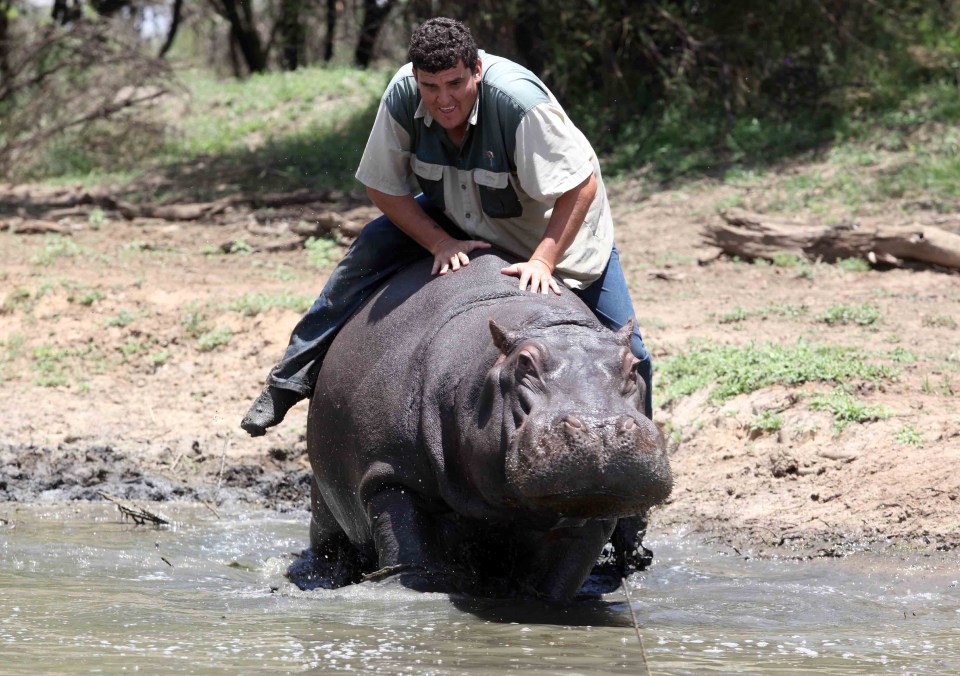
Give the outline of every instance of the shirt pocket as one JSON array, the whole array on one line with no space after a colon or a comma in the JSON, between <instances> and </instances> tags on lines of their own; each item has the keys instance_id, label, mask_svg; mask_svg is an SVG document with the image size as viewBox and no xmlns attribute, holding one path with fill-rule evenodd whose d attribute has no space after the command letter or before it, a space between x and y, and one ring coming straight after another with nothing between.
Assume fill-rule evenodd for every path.
<instances>
[{"instance_id":1,"label":"shirt pocket","mask_svg":"<svg viewBox=\"0 0 960 676\"><path fill-rule=\"evenodd\" d=\"M494 172L482 169L476 169L473 173L474 180L479 188L481 207L484 213L491 218L514 218L522 216L523 212L522 205L509 179L510 175L505 172Z\"/></svg>"},{"instance_id":2,"label":"shirt pocket","mask_svg":"<svg viewBox=\"0 0 960 676\"><path fill-rule=\"evenodd\" d=\"M444 165L425 162L414 156L412 160L412 167L420 189L433 205L441 211L445 209L444 188Z\"/></svg>"}]
</instances>

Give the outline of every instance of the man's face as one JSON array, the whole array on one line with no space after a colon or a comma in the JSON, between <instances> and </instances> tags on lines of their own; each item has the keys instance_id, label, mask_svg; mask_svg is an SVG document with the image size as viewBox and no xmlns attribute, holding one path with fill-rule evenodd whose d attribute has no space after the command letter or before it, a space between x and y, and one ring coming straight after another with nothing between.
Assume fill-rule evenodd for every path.
<instances>
[{"instance_id":1,"label":"man's face","mask_svg":"<svg viewBox=\"0 0 960 676\"><path fill-rule=\"evenodd\" d=\"M478 94L478 87L481 77L481 63L479 58L473 71L466 67L462 59L456 67L435 73L414 69L414 74L421 96L434 120L448 131L464 131Z\"/></svg>"}]
</instances>

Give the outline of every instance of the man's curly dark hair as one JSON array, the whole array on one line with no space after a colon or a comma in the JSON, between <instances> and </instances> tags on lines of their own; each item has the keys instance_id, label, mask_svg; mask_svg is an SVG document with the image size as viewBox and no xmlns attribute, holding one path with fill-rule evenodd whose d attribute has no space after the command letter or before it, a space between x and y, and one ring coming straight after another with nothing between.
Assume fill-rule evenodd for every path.
<instances>
[{"instance_id":1,"label":"man's curly dark hair","mask_svg":"<svg viewBox=\"0 0 960 676\"><path fill-rule=\"evenodd\" d=\"M458 20L442 17L437 17L424 22L412 34L408 55L415 69L431 73L436 73L457 67L461 61L469 70L474 71L478 58L478 48L468 28Z\"/></svg>"}]
</instances>

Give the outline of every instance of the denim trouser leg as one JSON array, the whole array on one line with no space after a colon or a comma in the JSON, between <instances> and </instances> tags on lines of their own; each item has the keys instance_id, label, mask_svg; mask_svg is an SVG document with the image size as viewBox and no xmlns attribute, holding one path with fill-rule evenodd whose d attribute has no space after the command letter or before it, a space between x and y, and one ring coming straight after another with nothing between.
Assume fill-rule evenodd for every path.
<instances>
[{"instance_id":1,"label":"denim trouser leg","mask_svg":"<svg viewBox=\"0 0 960 676\"><path fill-rule=\"evenodd\" d=\"M602 323L608 328L615 331L623 327L630 319L636 317L624 275L619 260L619 252L614 245L606 268L600 277L585 289L576 293L588 306ZM638 370L646 386L646 396L644 404L644 412L647 417L652 419L652 360L645 347L638 327L635 322L631 342L631 352L640 362Z\"/></svg>"},{"instance_id":2,"label":"denim trouser leg","mask_svg":"<svg viewBox=\"0 0 960 676\"><path fill-rule=\"evenodd\" d=\"M310 396L313 390L321 363L335 335L376 288L388 277L407 264L431 254L399 229L384 215L366 225L332 273L318 298L293 330L287 349L267 379L268 385ZM416 199L429 215L451 235L460 239L467 238L440 211L436 209L421 195Z\"/></svg>"}]
</instances>

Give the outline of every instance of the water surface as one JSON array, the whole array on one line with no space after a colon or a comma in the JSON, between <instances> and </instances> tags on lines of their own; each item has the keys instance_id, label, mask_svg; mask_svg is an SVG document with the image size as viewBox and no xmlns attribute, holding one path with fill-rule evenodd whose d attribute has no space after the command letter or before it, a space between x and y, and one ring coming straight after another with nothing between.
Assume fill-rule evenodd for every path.
<instances>
[{"instance_id":1,"label":"water surface","mask_svg":"<svg viewBox=\"0 0 960 676\"><path fill-rule=\"evenodd\" d=\"M0 504L0 674L146 671L209 673L288 671L443 674L498 674L507 671L540 674L642 674L642 657L626 598L621 591L561 610L508 601L475 601L413 592L390 585L366 584L334 591L300 592L283 577L292 555L306 545L308 515L252 511L215 514L200 506L154 505L179 525L161 529L124 522L113 505L24 506ZM655 564L630 587L650 670L656 674L732 673L950 673L960 671L960 573L956 553L904 562L863 553L846 559L805 562L745 560L678 535L654 539Z\"/></svg>"}]
</instances>

